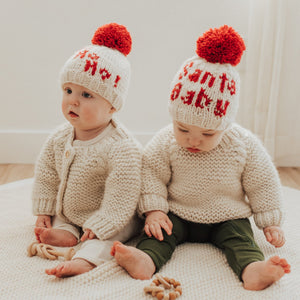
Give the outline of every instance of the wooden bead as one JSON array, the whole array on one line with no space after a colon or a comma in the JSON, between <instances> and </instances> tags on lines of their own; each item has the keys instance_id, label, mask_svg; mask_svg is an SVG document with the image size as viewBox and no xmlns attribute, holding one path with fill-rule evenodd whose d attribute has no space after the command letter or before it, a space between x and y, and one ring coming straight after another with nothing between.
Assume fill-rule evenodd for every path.
<instances>
[{"instance_id":1,"label":"wooden bead","mask_svg":"<svg viewBox=\"0 0 300 300\"><path fill-rule=\"evenodd\" d=\"M178 297L177 296L176 292L170 292L169 295L169 300L174 300Z\"/></svg>"},{"instance_id":2,"label":"wooden bead","mask_svg":"<svg viewBox=\"0 0 300 300\"><path fill-rule=\"evenodd\" d=\"M175 291L179 292L181 296L182 294L182 290L181 286L177 286L175 289Z\"/></svg>"},{"instance_id":3,"label":"wooden bead","mask_svg":"<svg viewBox=\"0 0 300 300\"><path fill-rule=\"evenodd\" d=\"M156 277L149 286L144 287L145 294L146 293L148 293L155 297L159 300L174 300L182 295L182 290L180 282L172 278L166 277L161 276L160 274L155 274ZM170 291L165 291L168 290Z\"/></svg>"},{"instance_id":4,"label":"wooden bead","mask_svg":"<svg viewBox=\"0 0 300 300\"><path fill-rule=\"evenodd\" d=\"M162 300L164 297L164 292L159 292L156 294L156 298L159 300Z\"/></svg>"},{"instance_id":5,"label":"wooden bead","mask_svg":"<svg viewBox=\"0 0 300 300\"><path fill-rule=\"evenodd\" d=\"M158 280L159 279L154 279L153 282L157 287L160 283Z\"/></svg>"}]
</instances>

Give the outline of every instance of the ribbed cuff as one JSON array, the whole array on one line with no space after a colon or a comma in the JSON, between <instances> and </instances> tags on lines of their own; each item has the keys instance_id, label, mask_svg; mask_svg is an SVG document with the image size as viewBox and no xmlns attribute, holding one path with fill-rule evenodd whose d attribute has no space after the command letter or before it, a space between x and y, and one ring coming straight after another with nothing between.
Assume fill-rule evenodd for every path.
<instances>
[{"instance_id":1,"label":"ribbed cuff","mask_svg":"<svg viewBox=\"0 0 300 300\"><path fill-rule=\"evenodd\" d=\"M166 213L166 215L169 211L169 206L167 200L160 196L153 194L142 195L142 199L139 203L138 208L138 214L141 216L143 216L143 214L149 211L158 210L160 210Z\"/></svg>"},{"instance_id":2,"label":"ribbed cuff","mask_svg":"<svg viewBox=\"0 0 300 300\"><path fill-rule=\"evenodd\" d=\"M52 216L55 215L55 201L51 201L46 199L36 199L38 200L33 200L33 204L32 209L34 215L48 215Z\"/></svg>"},{"instance_id":3,"label":"ribbed cuff","mask_svg":"<svg viewBox=\"0 0 300 300\"><path fill-rule=\"evenodd\" d=\"M254 214L253 216L255 223L256 224L258 228L262 229L269 226L281 226L283 221L283 212L279 209L277 209L275 210L270 211L266 212L262 212Z\"/></svg>"},{"instance_id":4,"label":"ribbed cuff","mask_svg":"<svg viewBox=\"0 0 300 300\"><path fill-rule=\"evenodd\" d=\"M107 219L98 215L95 215L91 217L83 224L83 230L88 229L92 230L93 233L101 240L105 240L111 237L117 233L118 231L116 227Z\"/></svg>"}]
</instances>

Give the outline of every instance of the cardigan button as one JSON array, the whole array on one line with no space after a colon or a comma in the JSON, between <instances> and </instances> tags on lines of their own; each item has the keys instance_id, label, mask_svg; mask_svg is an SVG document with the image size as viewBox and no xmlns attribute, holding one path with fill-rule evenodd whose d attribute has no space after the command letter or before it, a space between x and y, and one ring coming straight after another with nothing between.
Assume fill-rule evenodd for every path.
<instances>
[{"instance_id":1,"label":"cardigan button","mask_svg":"<svg viewBox=\"0 0 300 300\"><path fill-rule=\"evenodd\" d=\"M65 153L65 157L68 158L70 155L70 151L67 150Z\"/></svg>"}]
</instances>

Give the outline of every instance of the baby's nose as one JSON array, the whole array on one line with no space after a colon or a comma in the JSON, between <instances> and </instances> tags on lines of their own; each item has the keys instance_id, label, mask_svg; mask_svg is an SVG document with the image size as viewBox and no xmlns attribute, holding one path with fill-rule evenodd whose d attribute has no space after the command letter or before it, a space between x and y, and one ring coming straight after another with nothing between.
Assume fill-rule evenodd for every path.
<instances>
[{"instance_id":1,"label":"baby's nose","mask_svg":"<svg viewBox=\"0 0 300 300\"><path fill-rule=\"evenodd\" d=\"M79 105L79 101L76 96L71 96L73 97L69 97L69 104L72 105L78 106Z\"/></svg>"},{"instance_id":2,"label":"baby's nose","mask_svg":"<svg viewBox=\"0 0 300 300\"><path fill-rule=\"evenodd\" d=\"M193 147L199 146L201 142L202 141L198 138L194 138L192 136L189 140L189 144Z\"/></svg>"}]
</instances>

